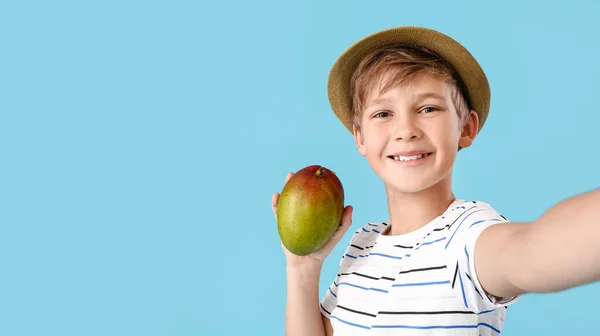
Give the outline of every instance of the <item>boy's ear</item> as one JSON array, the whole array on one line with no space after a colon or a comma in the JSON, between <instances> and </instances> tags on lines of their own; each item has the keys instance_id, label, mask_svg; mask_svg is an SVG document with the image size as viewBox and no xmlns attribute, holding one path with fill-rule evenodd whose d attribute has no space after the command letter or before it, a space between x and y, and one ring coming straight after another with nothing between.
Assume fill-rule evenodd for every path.
<instances>
[{"instance_id":1,"label":"boy's ear","mask_svg":"<svg viewBox=\"0 0 600 336\"><path fill-rule=\"evenodd\" d=\"M363 136L360 131L357 128L354 124L353 126L353 133L355 140L356 145L360 154L364 156L366 155L366 152L364 146L364 140Z\"/></svg>"},{"instance_id":2,"label":"boy's ear","mask_svg":"<svg viewBox=\"0 0 600 336\"><path fill-rule=\"evenodd\" d=\"M478 133L479 125L479 120L478 115L475 110L470 110L468 121L463 128L461 135L459 139L459 148L463 148L471 146L474 140Z\"/></svg>"}]
</instances>

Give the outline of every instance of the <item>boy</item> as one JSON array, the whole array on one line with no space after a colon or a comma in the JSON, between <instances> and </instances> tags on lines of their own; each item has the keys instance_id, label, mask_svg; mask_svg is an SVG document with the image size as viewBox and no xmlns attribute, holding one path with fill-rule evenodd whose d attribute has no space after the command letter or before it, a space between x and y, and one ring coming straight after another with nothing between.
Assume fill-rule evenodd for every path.
<instances>
[{"instance_id":1,"label":"boy","mask_svg":"<svg viewBox=\"0 0 600 336\"><path fill-rule=\"evenodd\" d=\"M353 135L358 149L384 183L388 199L389 221L366 224L354 234L341 260L338 273L321 303L317 295L321 264L351 224L352 206L346 206L338 231L322 249L306 257L295 256L285 249L288 285L286 328L288 335L372 335L499 335L508 307L526 292L553 292L600 280L600 245L595 241L600 232L600 189L570 198L554 206L533 223L510 223L487 203L457 199L453 194L451 186L453 164L458 151L471 145L486 119L491 95L485 74L471 54L455 40L434 30L416 27L398 27L373 34L357 42L342 54L331 70L328 86L329 99L336 115ZM275 212L279 194L275 193L271 202Z\"/></svg>"}]
</instances>

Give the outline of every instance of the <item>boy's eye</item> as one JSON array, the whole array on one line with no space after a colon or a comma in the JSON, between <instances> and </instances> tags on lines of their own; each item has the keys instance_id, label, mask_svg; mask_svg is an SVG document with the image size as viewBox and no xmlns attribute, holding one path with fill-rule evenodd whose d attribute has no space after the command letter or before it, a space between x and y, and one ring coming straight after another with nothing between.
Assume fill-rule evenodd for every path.
<instances>
[{"instance_id":1,"label":"boy's eye","mask_svg":"<svg viewBox=\"0 0 600 336\"><path fill-rule=\"evenodd\" d=\"M389 113L384 111L381 111L373 115L374 118L381 118L386 117L390 114Z\"/></svg>"},{"instance_id":2,"label":"boy's eye","mask_svg":"<svg viewBox=\"0 0 600 336\"><path fill-rule=\"evenodd\" d=\"M434 107L429 106L424 108L420 111L426 113L430 113L438 110L438 109Z\"/></svg>"}]
</instances>

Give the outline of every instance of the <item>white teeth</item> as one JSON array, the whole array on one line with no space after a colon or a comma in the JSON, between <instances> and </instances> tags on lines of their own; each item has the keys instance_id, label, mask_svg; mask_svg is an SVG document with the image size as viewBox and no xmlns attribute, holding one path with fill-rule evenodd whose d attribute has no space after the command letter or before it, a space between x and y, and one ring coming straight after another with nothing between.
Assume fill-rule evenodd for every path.
<instances>
[{"instance_id":1,"label":"white teeth","mask_svg":"<svg viewBox=\"0 0 600 336\"><path fill-rule=\"evenodd\" d=\"M420 155L406 156L393 156L393 159L397 161L410 161L422 158L423 157L427 156L427 154L418 154Z\"/></svg>"}]
</instances>

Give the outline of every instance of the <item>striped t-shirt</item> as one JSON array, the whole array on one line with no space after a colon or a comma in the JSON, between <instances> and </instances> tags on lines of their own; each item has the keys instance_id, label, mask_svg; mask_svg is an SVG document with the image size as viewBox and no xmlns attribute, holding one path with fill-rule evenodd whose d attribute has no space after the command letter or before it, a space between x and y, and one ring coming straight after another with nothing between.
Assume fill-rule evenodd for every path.
<instances>
[{"instance_id":1,"label":"striped t-shirt","mask_svg":"<svg viewBox=\"0 0 600 336\"><path fill-rule=\"evenodd\" d=\"M381 234L388 228L387 222L367 224L354 234L341 260L338 273L321 302L321 312L330 319L336 335L499 335L502 327L508 306L516 301L517 297L497 301L485 294L475 274L473 258L474 245L479 234L487 227L507 220L486 203L460 200L454 201L443 214L417 230L406 234L393 236Z\"/></svg>"}]
</instances>

